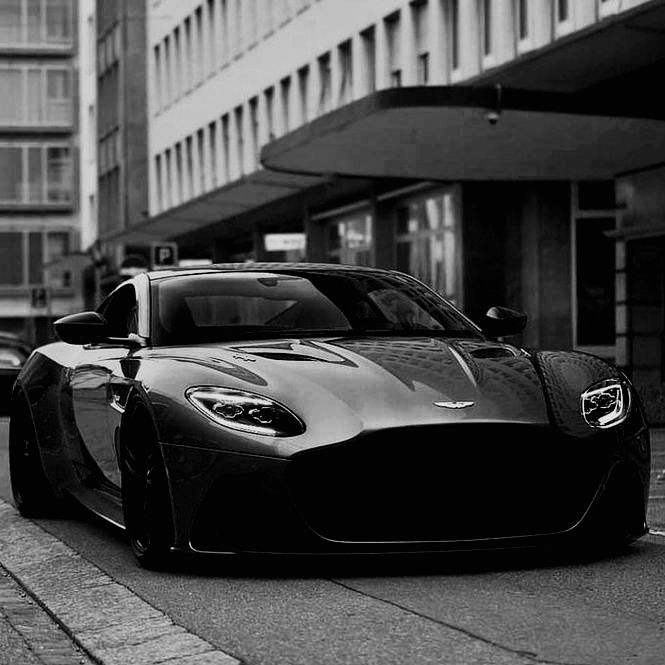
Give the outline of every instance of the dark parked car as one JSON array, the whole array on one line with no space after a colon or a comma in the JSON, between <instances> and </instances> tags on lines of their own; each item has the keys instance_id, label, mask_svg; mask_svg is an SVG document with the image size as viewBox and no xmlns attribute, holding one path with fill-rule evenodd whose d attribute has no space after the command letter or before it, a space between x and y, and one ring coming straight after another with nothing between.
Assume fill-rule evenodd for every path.
<instances>
[{"instance_id":1,"label":"dark parked car","mask_svg":"<svg viewBox=\"0 0 665 665\"><path fill-rule=\"evenodd\" d=\"M11 482L17 507L26 517L51 513L65 494L73 497L102 517L126 528L135 554L144 566L161 565L170 552L393 552L501 548L595 541L620 544L644 535L649 474L649 438L638 396L622 372L599 358L576 352L528 351L498 340L523 328L526 316L504 308L492 308L479 327L421 282L398 272L347 266L300 264L234 264L142 274L120 285L95 311L65 317L54 324L61 341L37 349L20 373L13 396L10 435Z\"/></svg>"},{"instance_id":2,"label":"dark parked car","mask_svg":"<svg viewBox=\"0 0 665 665\"><path fill-rule=\"evenodd\" d=\"M32 349L30 344L16 335L8 332L0 331L0 415L8 415L10 399L13 384L21 368L29 356Z\"/></svg>"}]
</instances>

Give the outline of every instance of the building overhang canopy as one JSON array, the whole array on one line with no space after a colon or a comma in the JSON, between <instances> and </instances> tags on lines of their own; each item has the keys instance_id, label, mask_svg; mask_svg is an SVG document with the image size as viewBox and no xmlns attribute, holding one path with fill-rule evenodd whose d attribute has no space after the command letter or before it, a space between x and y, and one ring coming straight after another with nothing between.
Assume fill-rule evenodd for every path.
<instances>
[{"instance_id":1,"label":"building overhang canopy","mask_svg":"<svg viewBox=\"0 0 665 665\"><path fill-rule=\"evenodd\" d=\"M261 164L269 169L293 174L407 178L455 181L478 180L581 180L604 179L665 162L665 118L659 108L632 108L629 100L618 99L611 107L568 93L507 89L497 85L484 87L449 86L400 88L383 90L327 114L265 146L261 155Z\"/></svg>"},{"instance_id":2,"label":"building overhang canopy","mask_svg":"<svg viewBox=\"0 0 665 665\"><path fill-rule=\"evenodd\" d=\"M170 209L103 240L121 242L127 245L144 245L156 241L179 237L237 216L251 210L300 192L321 182L320 178L301 175L272 172L261 169Z\"/></svg>"}]
</instances>

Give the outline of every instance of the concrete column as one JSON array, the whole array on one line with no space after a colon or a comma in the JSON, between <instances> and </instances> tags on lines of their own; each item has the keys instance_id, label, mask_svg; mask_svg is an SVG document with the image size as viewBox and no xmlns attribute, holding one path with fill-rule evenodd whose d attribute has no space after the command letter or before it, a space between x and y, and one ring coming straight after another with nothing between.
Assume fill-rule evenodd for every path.
<instances>
[{"instance_id":1,"label":"concrete column","mask_svg":"<svg viewBox=\"0 0 665 665\"><path fill-rule=\"evenodd\" d=\"M251 115L249 105L250 104L246 103L243 106L243 135L244 139L243 144L244 154L243 159L244 169L243 173L248 174L255 170L256 158L254 152L252 142Z\"/></svg>"},{"instance_id":2,"label":"concrete column","mask_svg":"<svg viewBox=\"0 0 665 665\"><path fill-rule=\"evenodd\" d=\"M222 144L221 133L221 123L219 117L214 121L215 135L214 145L212 147L214 151L214 161L215 167L214 172L212 175L212 186L216 188L220 186L223 182L221 175L223 166Z\"/></svg>"},{"instance_id":3,"label":"concrete column","mask_svg":"<svg viewBox=\"0 0 665 665\"><path fill-rule=\"evenodd\" d=\"M192 190L189 195L193 198L202 193L201 182L201 167L200 169L201 159L199 149L198 133L196 131L192 136L192 174L191 174Z\"/></svg>"},{"instance_id":4,"label":"concrete column","mask_svg":"<svg viewBox=\"0 0 665 665\"><path fill-rule=\"evenodd\" d=\"M321 80L318 60L315 60L309 63L310 68L308 98L308 105L310 120L318 116L319 114L319 104L321 89Z\"/></svg>"},{"instance_id":5,"label":"concrete column","mask_svg":"<svg viewBox=\"0 0 665 665\"><path fill-rule=\"evenodd\" d=\"M429 37L430 85L443 85L449 82L449 64L446 25L446 17L441 0L429 0Z\"/></svg>"},{"instance_id":6,"label":"concrete column","mask_svg":"<svg viewBox=\"0 0 665 665\"><path fill-rule=\"evenodd\" d=\"M460 30L459 31L460 64L461 66L462 78L467 78L480 72L481 48L480 32L481 26L479 18L478 4L475 2L465 2L462 0L458 4Z\"/></svg>"},{"instance_id":7,"label":"concrete column","mask_svg":"<svg viewBox=\"0 0 665 665\"><path fill-rule=\"evenodd\" d=\"M186 139L181 142L183 157L182 182L182 192L183 200L189 200L192 196L193 168L193 138L191 141Z\"/></svg>"},{"instance_id":8,"label":"concrete column","mask_svg":"<svg viewBox=\"0 0 665 665\"><path fill-rule=\"evenodd\" d=\"M326 262L325 245L325 236L324 234L325 228L322 223L312 220L310 214L309 210L306 205L303 214L303 224L306 237L306 255L305 260L309 262Z\"/></svg>"},{"instance_id":9,"label":"concrete column","mask_svg":"<svg viewBox=\"0 0 665 665\"><path fill-rule=\"evenodd\" d=\"M202 183L203 191L209 191L213 186L212 158L211 151L209 129L207 123L202 129L203 133L203 153L201 161L203 165L204 171L202 175Z\"/></svg>"},{"instance_id":10,"label":"concrete column","mask_svg":"<svg viewBox=\"0 0 665 665\"><path fill-rule=\"evenodd\" d=\"M516 3L512 0L494 0L492 8L494 25L493 29L494 49L494 55L496 63L502 63L515 57L516 49ZM534 31L535 22L533 14L534 10L534 1L529 2L529 10L530 32ZM547 10L543 8L543 12L548 11L551 16L551 9ZM529 35L533 38L535 35Z\"/></svg>"},{"instance_id":11,"label":"concrete column","mask_svg":"<svg viewBox=\"0 0 665 665\"><path fill-rule=\"evenodd\" d=\"M366 85L367 77L367 64L363 50L362 39L358 33L352 37L351 49L352 57L352 99L355 100L361 98L369 92Z\"/></svg>"},{"instance_id":12,"label":"concrete column","mask_svg":"<svg viewBox=\"0 0 665 665\"><path fill-rule=\"evenodd\" d=\"M228 179L230 182L235 180L241 175L240 162L240 157L238 149L238 133L236 109L235 108L229 112L229 139L228 162L229 169L228 172Z\"/></svg>"},{"instance_id":13,"label":"concrete column","mask_svg":"<svg viewBox=\"0 0 665 665\"><path fill-rule=\"evenodd\" d=\"M391 269L395 268L396 262L396 221L394 200L383 201L378 201L373 192L370 198L373 223L372 233L373 241L372 261L374 266L387 269Z\"/></svg>"},{"instance_id":14,"label":"concrete column","mask_svg":"<svg viewBox=\"0 0 665 665\"><path fill-rule=\"evenodd\" d=\"M401 82L401 86L411 86L417 84L417 75L415 45L415 34L414 13L411 4L404 6L400 14L399 34L398 38L400 42L400 68L402 73Z\"/></svg>"},{"instance_id":15,"label":"concrete column","mask_svg":"<svg viewBox=\"0 0 665 665\"><path fill-rule=\"evenodd\" d=\"M382 20L377 23L375 35L376 37L376 78L377 90L388 88L389 86L388 53L387 34L385 21Z\"/></svg>"},{"instance_id":16,"label":"concrete column","mask_svg":"<svg viewBox=\"0 0 665 665\"><path fill-rule=\"evenodd\" d=\"M331 82L331 91L330 100L331 98L330 110L337 108L340 104L341 74L340 57L339 46L337 45L331 49L330 54Z\"/></svg>"},{"instance_id":17,"label":"concrete column","mask_svg":"<svg viewBox=\"0 0 665 665\"><path fill-rule=\"evenodd\" d=\"M161 158L161 180L162 184L161 199L158 206L161 211L168 209L170 206L170 190L169 173L167 161L167 153L163 151Z\"/></svg>"}]
</instances>

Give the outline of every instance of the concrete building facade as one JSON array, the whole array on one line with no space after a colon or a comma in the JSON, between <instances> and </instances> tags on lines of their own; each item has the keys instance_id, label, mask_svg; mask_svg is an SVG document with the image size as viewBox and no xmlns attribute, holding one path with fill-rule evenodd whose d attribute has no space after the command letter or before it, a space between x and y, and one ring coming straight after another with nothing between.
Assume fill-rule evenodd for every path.
<instances>
[{"instance_id":1,"label":"concrete building facade","mask_svg":"<svg viewBox=\"0 0 665 665\"><path fill-rule=\"evenodd\" d=\"M408 112L395 137L398 147L368 124L362 152L380 166L360 175L334 168L269 170L261 166L261 150L292 138L306 148L343 115L352 124L364 107L360 102L387 90L402 88L417 96L425 89L497 86L496 123L503 87L565 94L596 109L606 102L609 115L621 116L626 99L661 121L665 115L648 93L665 63L665 6L661 0L270 0L148 0L146 8L148 215L129 218L115 231L101 230L109 245L145 247L158 240L178 240L181 256L225 260L301 258L394 267L416 275L477 317L493 303L526 309L532 320L522 340L525 345L578 349L603 355L627 369L643 385L661 385L664 371L665 296L651 286L665 281L665 261L654 237L665 237L664 171L643 144L623 146L630 162L598 168L598 152L557 154L557 144L539 135L531 148L532 173L505 153L502 168L484 177L469 169L463 152L442 178L435 167L406 173L399 166L399 149L416 151L413 163L436 164L437 150L445 157L447 127L427 145L408 144ZM603 130L578 137L580 147L603 150ZM545 156L559 159L554 171L538 170ZM639 267L642 277L631 277L631 266ZM470 136L471 150L483 152ZM576 168L586 158L589 168Z\"/></svg>"},{"instance_id":2,"label":"concrete building facade","mask_svg":"<svg viewBox=\"0 0 665 665\"><path fill-rule=\"evenodd\" d=\"M48 338L49 323L52 317L69 312L81 291L77 272L65 269L49 274L43 269L46 265L79 248L81 223L79 213L77 170L79 120L77 98L79 82L80 58L77 29L77 5L71 0L0 0L0 162L0 328L21 334L33 341L43 341Z\"/></svg>"}]
</instances>

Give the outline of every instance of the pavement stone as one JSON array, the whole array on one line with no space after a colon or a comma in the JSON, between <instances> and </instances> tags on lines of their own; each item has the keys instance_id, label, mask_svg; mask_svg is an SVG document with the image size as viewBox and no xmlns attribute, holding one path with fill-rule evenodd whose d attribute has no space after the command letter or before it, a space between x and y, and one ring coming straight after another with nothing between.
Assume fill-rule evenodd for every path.
<instances>
[{"instance_id":1,"label":"pavement stone","mask_svg":"<svg viewBox=\"0 0 665 665\"><path fill-rule=\"evenodd\" d=\"M0 499L0 562L12 576L16 576L29 594L34 594L60 624L66 626L80 650L104 665L150 665L167 662L173 665L238 665L239 661L196 635L175 624L171 619L50 534L31 521L23 519L11 505ZM78 663L57 644L50 649L46 642L41 663L48 665L70 665ZM34 625L33 616L26 607L13 605L10 593L8 608L14 612L16 624L29 633ZM9 592L0 585L0 598Z\"/></svg>"},{"instance_id":2,"label":"pavement stone","mask_svg":"<svg viewBox=\"0 0 665 665\"><path fill-rule=\"evenodd\" d=\"M0 565L0 665L92 665L93 661L88 656L56 623L47 612L34 601L7 572L5 568Z\"/></svg>"}]
</instances>

